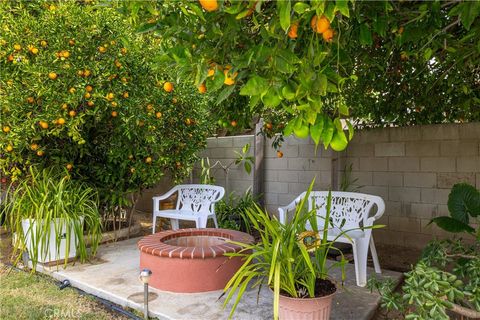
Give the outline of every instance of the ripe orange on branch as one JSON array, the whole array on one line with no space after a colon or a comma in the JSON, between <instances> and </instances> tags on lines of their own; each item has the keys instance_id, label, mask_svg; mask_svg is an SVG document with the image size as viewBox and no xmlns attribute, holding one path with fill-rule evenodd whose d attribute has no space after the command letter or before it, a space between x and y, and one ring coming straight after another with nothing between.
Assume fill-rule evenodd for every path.
<instances>
[{"instance_id":1,"label":"ripe orange on branch","mask_svg":"<svg viewBox=\"0 0 480 320\"><path fill-rule=\"evenodd\" d=\"M322 35L323 39L327 42L331 42L333 41L334 31L331 29L327 29Z\"/></svg>"},{"instance_id":2,"label":"ripe orange on branch","mask_svg":"<svg viewBox=\"0 0 480 320\"><path fill-rule=\"evenodd\" d=\"M206 85L203 83L198 86L198 91L202 94L206 93L207 91Z\"/></svg>"},{"instance_id":3,"label":"ripe orange on branch","mask_svg":"<svg viewBox=\"0 0 480 320\"><path fill-rule=\"evenodd\" d=\"M48 75L49 79L53 80L57 79L58 75L54 72L50 72Z\"/></svg>"},{"instance_id":4,"label":"ripe orange on branch","mask_svg":"<svg viewBox=\"0 0 480 320\"><path fill-rule=\"evenodd\" d=\"M298 36L298 22L295 22L290 26L288 34L288 37L292 39L296 39Z\"/></svg>"},{"instance_id":5,"label":"ripe orange on branch","mask_svg":"<svg viewBox=\"0 0 480 320\"><path fill-rule=\"evenodd\" d=\"M316 15L312 17L311 22L311 26L314 32L319 33L323 33L329 29L330 27L330 23L328 19L324 16L321 16L319 19L317 15Z\"/></svg>"},{"instance_id":6,"label":"ripe orange on branch","mask_svg":"<svg viewBox=\"0 0 480 320\"><path fill-rule=\"evenodd\" d=\"M219 8L217 0L199 0L199 2L203 9L204 9L209 12L215 11Z\"/></svg>"},{"instance_id":7,"label":"ripe orange on branch","mask_svg":"<svg viewBox=\"0 0 480 320\"><path fill-rule=\"evenodd\" d=\"M163 86L164 91L168 92L172 92L174 88L173 84L170 82L165 82Z\"/></svg>"}]
</instances>

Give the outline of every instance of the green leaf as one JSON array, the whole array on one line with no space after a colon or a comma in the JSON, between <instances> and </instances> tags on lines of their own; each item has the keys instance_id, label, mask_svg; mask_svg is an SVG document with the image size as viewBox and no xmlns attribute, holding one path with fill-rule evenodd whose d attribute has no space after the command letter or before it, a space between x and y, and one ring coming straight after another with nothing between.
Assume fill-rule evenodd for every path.
<instances>
[{"instance_id":1,"label":"green leaf","mask_svg":"<svg viewBox=\"0 0 480 320\"><path fill-rule=\"evenodd\" d=\"M274 87L270 87L266 94L262 97L262 100L265 106L268 107L274 107L278 106L281 102L282 100L281 98Z\"/></svg>"},{"instance_id":2,"label":"green leaf","mask_svg":"<svg viewBox=\"0 0 480 320\"><path fill-rule=\"evenodd\" d=\"M188 5L191 10L203 21L206 21L204 17L203 12L197 4L190 2L188 2Z\"/></svg>"},{"instance_id":3,"label":"green leaf","mask_svg":"<svg viewBox=\"0 0 480 320\"><path fill-rule=\"evenodd\" d=\"M234 85L230 85L232 86L227 86L218 94L217 99L215 103L217 105L221 104L224 100L228 98L234 91L236 86Z\"/></svg>"},{"instance_id":4,"label":"green leaf","mask_svg":"<svg viewBox=\"0 0 480 320\"><path fill-rule=\"evenodd\" d=\"M454 185L449 195L448 202L448 208L450 212L451 217L460 221L464 223L469 223L469 217L475 217L480 215L480 192L474 187L468 184L464 183Z\"/></svg>"},{"instance_id":5,"label":"green leaf","mask_svg":"<svg viewBox=\"0 0 480 320\"><path fill-rule=\"evenodd\" d=\"M460 4L463 5L460 15L460 19L466 30L469 30L472 24L480 13L480 1L467 1Z\"/></svg>"},{"instance_id":6,"label":"green leaf","mask_svg":"<svg viewBox=\"0 0 480 320\"><path fill-rule=\"evenodd\" d=\"M348 139L349 141L352 140L352 139L354 135L354 128L350 121L347 119L346 121L345 119L348 129L349 135Z\"/></svg>"},{"instance_id":7,"label":"green leaf","mask_svg":"<svg viewBox=\"0 0 480 320\"><path fill-rule=\"evenodd\" d=\"M317 79L314 83L314 92L315 92L322 96L325 96L327 92L328 80L327 76L326 75L322 73L317 75Z\"/></svg>"},{"instance_id":8,"label":"green leaf","mask_svg":"<svg viewBox=\"0 0 480 320\"><path fill-rule=\"evenodd\" d=\"M363 45L368 45L368 46L372 45L373 41L372 39L372 35L368 26L369 25L363 24L360 27L360 44Z\"/></svg>"},{"instance_id":9,"label":"green leaf","mask_svg":"<svg viewBox=\"0 0 480 320\"><path fill-rule=\"evenodd\" d=\"M316 146L319 144L324 125L324 120L323 116L318 116L317 119L316 123L312 126L310 128L310 134Z\"/></svg>"},{"instance_id":10,"label":"green leaf","mask_svg":"<svg viewBox=\"0 0 480 320\"><path fill-rule=\"evenodd\" d=\"M342 115L348 116L349 114L349 109L345 103L344 102L340 102L338 106L339 108L339 113Z\"/></svg>"},{"instance_id":11,"label":"green leaf","mask_svg":"<svg viewBox=\"0 0 480 320\"><path fill-rule=\"evenodd\" d=\"M329 2L326 9L323 13L324 16L330 21L334 20L336 7L333 3L334 2Z\"/></svg>"},{"instance_id":12,"label":"green leaf","mask_svg":"<svg viewBox=\"0 0 480 320\"><path fill-rule=\"evenodd\" d=\"M157 23L155 22L153 23L147 23L142 25L136 29L136 32L140 34L151 32L157 29Z\"/></svg>"},{"instance_id":13,"label":"green leaf","mask_svg":"<svg viewBox=\"0 0 480 320\"><path fill-rule=\"evenodd\" d=\"M252 167L250 162L246 161L245 160L244 165L245 170L249 175L251 172Z\"/></svg>"},{"instance_id":14,"label":"green leaf","mask_svg":"<svg viewBox=\"0 0 480 320\"><path fill-rule=\"evenodd\" d=\"M309 4L302 2L297 2L293 7L293 9L296 13L301 14L308 10L310 8Z\"/></svg>"},{"instance_id":15,"label":"green leaf","mask_svg":"<svg viewBox=\"0 0 480 320\"><path fill-rule=\"evenodd\" d=\"M437 217L431 220L431 222L435 223L438 227L449 232L455 233L464 232L473 233L476 231L472 227L465 223L451 217L445 216L441 216L443 217Z\"/></svg>"},{"instance_id":16,"label":"green leaf","mask_svg":"<svg viewBox=\"0 0 480 320\"><path fill-rule=\"evenodd\" d=\"M303 139L307 138L309 133L309 128L308 124L303 122L301 126L298 128L294 128L294 133L298 138Z\"/></svg>"},{"instance_id":17,"label":"green leaf","mask_svg":"<svg viewBox=\"0 0 480 320\"><path fill-rule=\"evenodd\" d=\"M289 121L285 128L283 132L284 136L290 136L293 132L295 126L295 122L296 121L293 120Z\"/></svg>"},{"instance_id":18,"label":"green leaf","mask_svg":"<svg viewBox=\"0 0 480 320\"><path fill-rule=\"evenodd\" d=\"M343 150L347 147L348 143L348 141L343 130L338 130L338 128L337 128L330 142L330 145L333 150L338 152Z\"/></svg>"},{"instance_id":19,"label":"green leaf","mask_svg":"<svg viewBox=\"0 0 480 320\"><path fill-rule=\"evenodd\" d=\"M335 130L335 128L331 119L327 117L326 118L324 124L324 128L321 135L321 138L325 148L326 150L331 141Z\"/></svg>"},{"instance_id":20,"label":"green leaf","mask_svg":"<svg viewBox=\"0 0 480 320\"><path fill-rule=\"evenodd\" d=\"M279 10L280 24L283 30L287 31L290 26L291 6L291 2L292 1L289 0L285 1L278 1L277 4Z\"/></svg>"},{"instance_id":21,"label":"green leaf","mask_svg":"<svg viewBox=\"0 0 480 320\"><path fill-rule=\"evenodd\" d=\"M215 72L214 76L211 78L207 79L206 84L208 91L213 92L214 92L223 87L225 77L223 73L218 68ZM235 86L230 86L233 87Z\"/></svg>"},{"instance_id":22,"label":"green leaf","mask_svg":"<svg viewBox=\"0 0 480 320\"><path fill-rule=\"evenodd\" d=\"M316 121L316 120L318 113L316 111L309 109L306 113L306 119L308 123L313 125Z\"/></svg>"},{"instance_id":23,"label":"green leaf","mask_svg":"<svg viewBox=\"0 0 480 320\"><path fill-rule=\"evenodd\" d=\"M340 11L341 14L347 17L351 16L349 14L348 0L337 0L336 3L335 8L336 10L334 11Z\"/></svg>"},{"instance_id":24,"label":"green leaf","mask_svg":"<svg viewBox=\"0 0 480 320\"><path fill-rule=\"evenodd\" d=\"M282 89L282 94L284 98L291 101L291 100L295 99L295 92L291 85L285 85Z\"/></svg>"},{"instance_id":25,"label":"green leaf","mask_svg":"<svg viewBox=\"0 0 480 320\"><path fill-rule=\"evenodd\" d=\"M425 49L423 56L426 61L430 60L431 56L432 56L433 50L430 48L426 48L428 49Z\"/></svg>"},{"instance_id":26,"label":"green leaf","mask_svg":"<svg viewBox=\"0 0 480 320\"><path fill-rule=\"evenodd\" d=\"M240 95L245 95L252 96L259 95L268 90L268 81L265 79L257 75L253 75L241 89L240 91Z\"/></svg>"}]
</instances>

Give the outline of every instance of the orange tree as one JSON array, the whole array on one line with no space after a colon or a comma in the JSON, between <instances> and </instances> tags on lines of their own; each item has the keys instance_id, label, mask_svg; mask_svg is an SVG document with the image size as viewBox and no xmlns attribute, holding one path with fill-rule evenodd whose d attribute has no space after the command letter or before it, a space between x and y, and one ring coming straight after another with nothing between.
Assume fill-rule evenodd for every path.
<instances>
[{"instance_id":1,"label":"orange tree","mask_svg":"<svg viewBox=\"0 0 480 320\"><path fill-rule=\"evenodd\" d=\"M59 166L68 170L72 179L82 179L99 189L102 203L110 207L128 205L128 195L157 184L167 170L177 179L184 177L195 160L195 153L203 147L210 128L206 107L207 99L190 84L176 83L173 73L167 73L152 62L155 56L151 45L136 35L123 18L114 9L73 2L46 3L42 1L2 2L0 6L1 23L0 44L0 103L1 107L0 164L2 176L15 180L21 178L29 166L36 164L46 167Z\"/></svg>"},{"instance_id":2,"label":"orange tree","mask_svg":"<svg viewBox=\"0 0 480 320\"><path fill-rule=\"evenodd\" d=\"M246 113L254 111L261 115L272 115L286 119L288 123L273 124L271 131L280 130L286 135L293 133L302 138L309 136L316 142L340 151L346 146L353 131L352 125L346 121L350 134L345 134L341 119L348 119L353 115L371 123L382 125L442 122L446 117L444 112L449 112L450 102L457 104L456 109L465 109L470 119L478 119L478 113L472 112L478 105L478 71L480 30L480 2L476 1L399 1L313 0L309 1L229 0L164 0L160 1L122 1L123 8L132 19L140 24L139 31L151 33L161 39L159 48L164 54L164 61L170 61L198 85L205 85L206 90L217 92L217 105L231 95L238 94L249 97L249 104L241 108ZM441 104L442 109L429 119L419 116L412 122L407 115L418 115L416 109L422 109L430 100L432 104L424 113L436 107L435 101L450 101ZM396 68L395 62L400 59L412 61L407 68ZM468 75L468 82L462 86L464 73ZM461 99L449 99L453 91ZM392 76L392 72L398 73L398 77ZM420 88L435 88L429 91ZM395 107L390 109L393 100Z\"/></svg>"}]
</instances>

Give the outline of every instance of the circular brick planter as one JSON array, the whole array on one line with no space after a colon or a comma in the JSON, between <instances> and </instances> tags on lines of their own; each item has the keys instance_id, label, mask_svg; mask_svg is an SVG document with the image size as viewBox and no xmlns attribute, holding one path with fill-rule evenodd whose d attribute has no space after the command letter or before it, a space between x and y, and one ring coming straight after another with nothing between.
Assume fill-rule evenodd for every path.
<instances>
[{"instance_id":1,"label":"circular brick planter","mask_svg":"<svg viewBox=\"0 0 480 320\"><path fill-rule=\"evenodd\" d=\"M188 293L221 290L243 263L240 257L229 258L224 256L225 253L237 252L241 250L240 246L228 242L227 240L245 243L253 243L253 237L248 234L238 231L223 229L190 229L170 230L147 236L141 239L138 244L140 251L140 269L147 268L153 272L150 285L155 288L166 291Z\"/></svg>"}]
</instances>

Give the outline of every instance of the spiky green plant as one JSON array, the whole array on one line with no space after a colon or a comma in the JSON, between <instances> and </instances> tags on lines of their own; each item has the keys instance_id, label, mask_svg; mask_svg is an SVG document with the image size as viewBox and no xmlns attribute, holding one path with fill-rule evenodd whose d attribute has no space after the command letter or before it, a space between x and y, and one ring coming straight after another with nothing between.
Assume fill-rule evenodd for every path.
<instances>
[{"instance_id":1,"label":"spiky green plant","mask_svg":"<svg viewBox=\"0 0 480 320\"><path fill-rule=\"evenodd\" d=\"M52 224L55 235L56 256L59 256L63 231L66 244L64 264L67 264L69 255L71 236L74 235L78 258L83 262L91 255L95 254L100 240L101 232L101 222L98 210L98 196L95 190L82 183L70 179L68 173L49 169L40 170L31 166L28 177L14 187L10 187L7 194L7 203L4 211L6 226L15 234L13 258L15 262L19 261L23 252L27 251L32 262L34 271L40 258L47 255L51 234ZM24 230L22 224L25 219L31 222L28 230ZM31 236L31 242L27 247L26 234ZM87 241L91 249L87 251Z\"/></svg>"}]
</instances>

